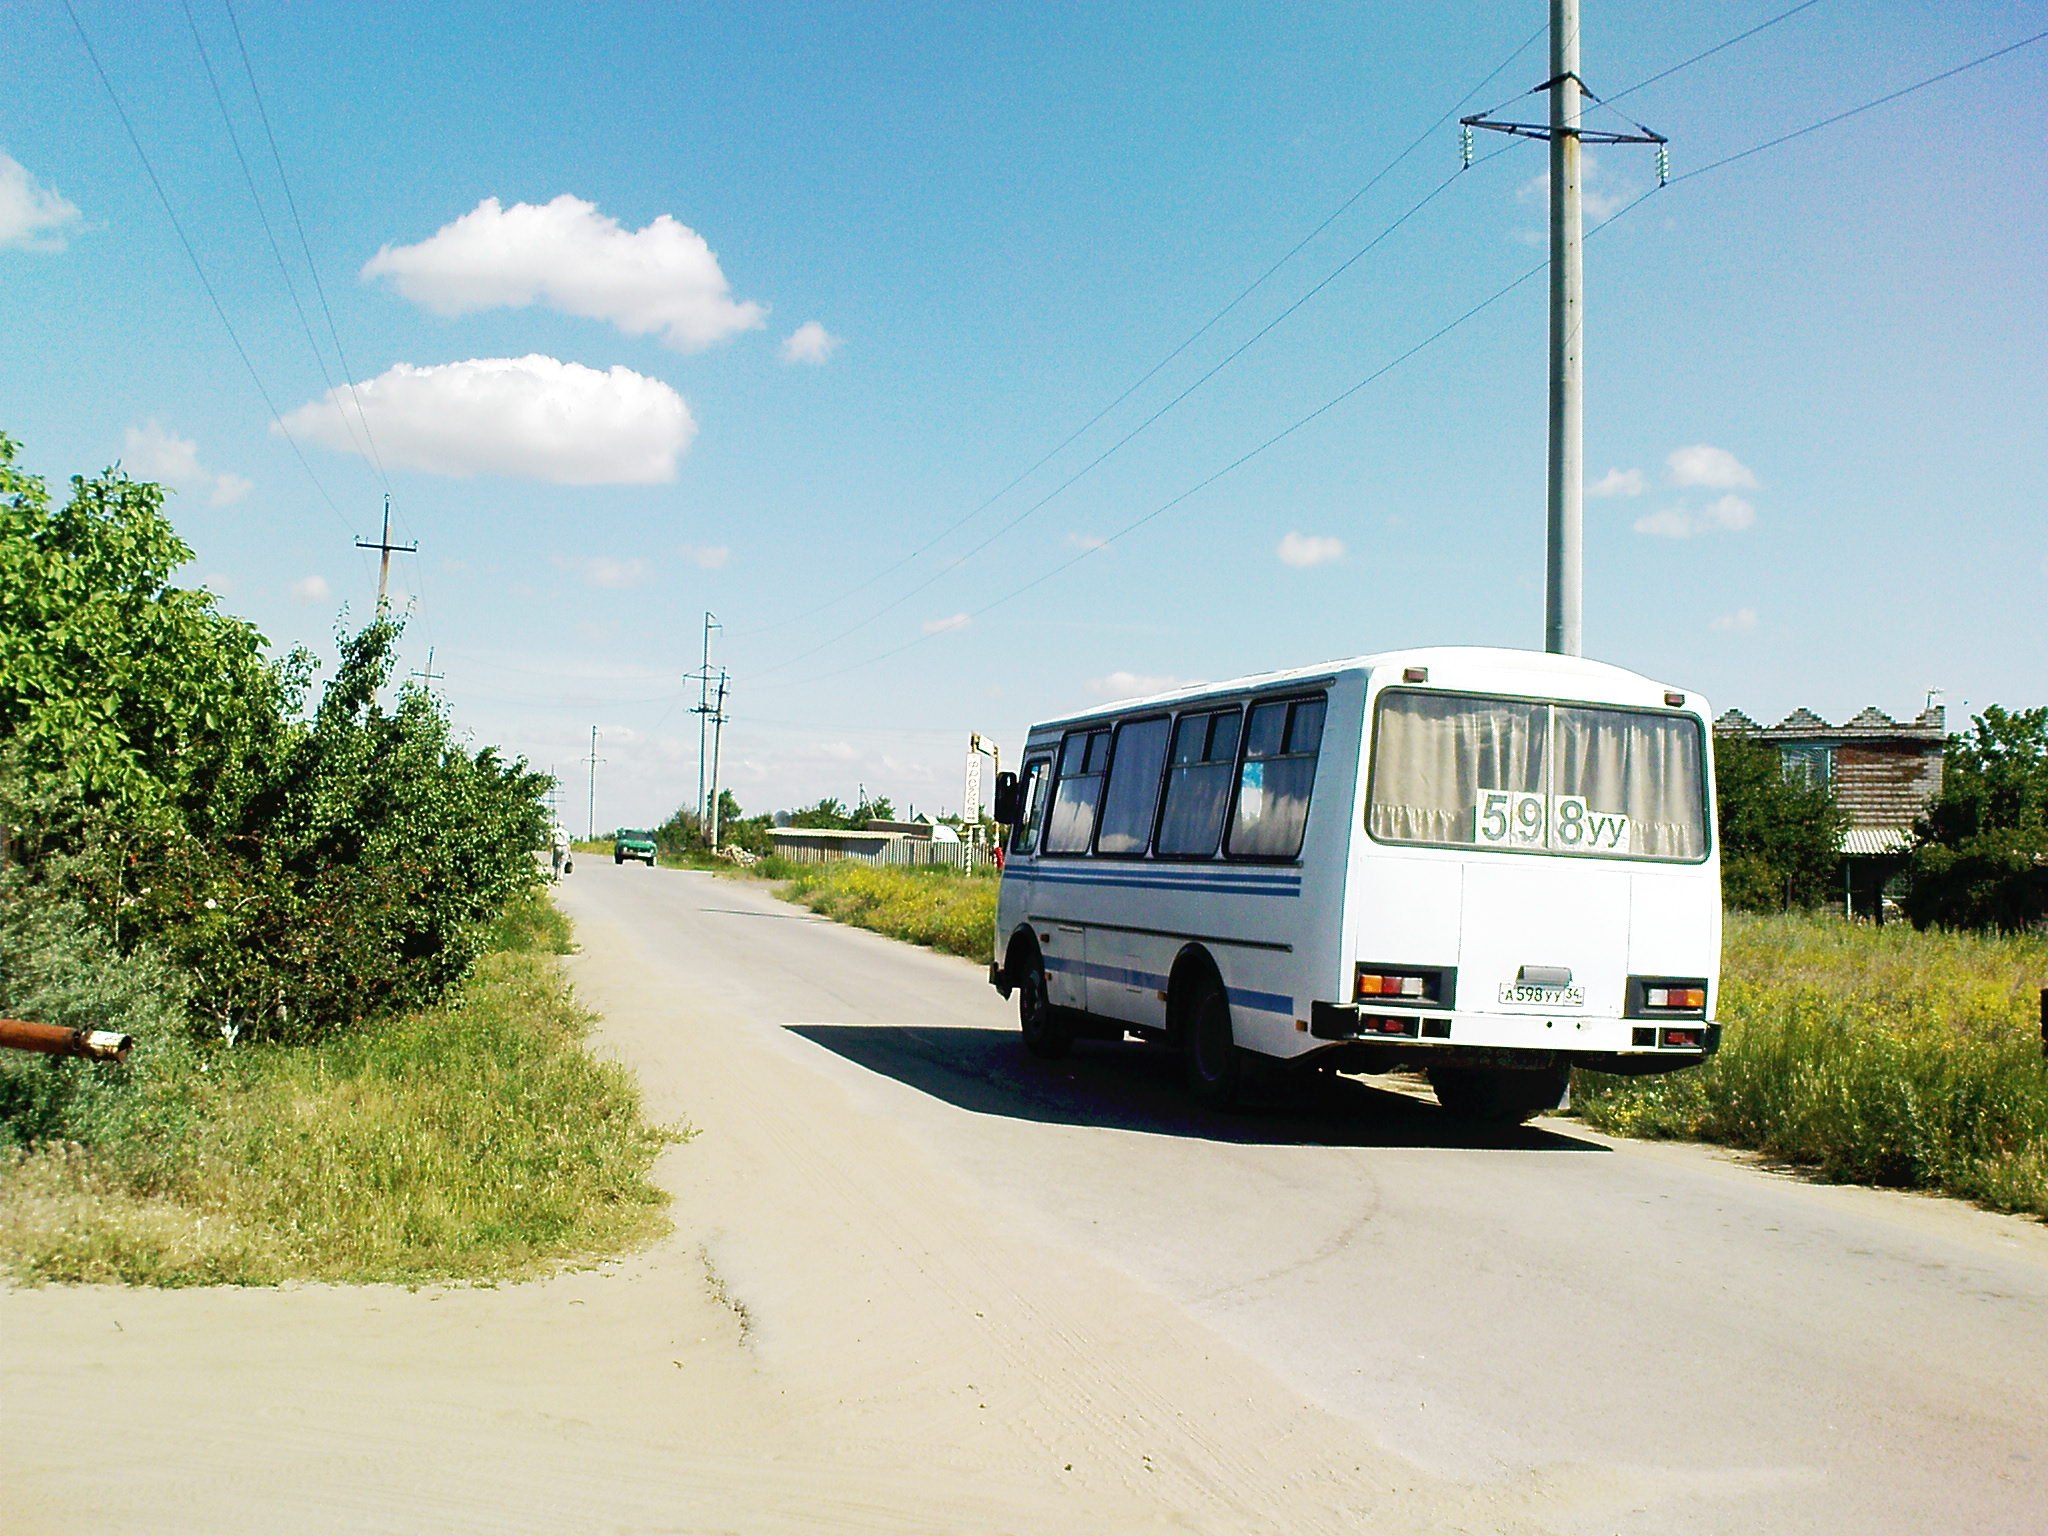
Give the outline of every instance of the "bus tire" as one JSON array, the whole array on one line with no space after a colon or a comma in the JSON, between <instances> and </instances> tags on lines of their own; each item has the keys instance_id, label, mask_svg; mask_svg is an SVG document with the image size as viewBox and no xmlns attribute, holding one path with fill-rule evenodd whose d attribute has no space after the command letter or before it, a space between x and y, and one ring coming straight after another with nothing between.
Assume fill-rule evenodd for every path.
<instances>
[{"instance_id":1,"label":"bus tire","mask_svg":"<svg viewBox=\"0 0 2048 1536\"><path fill-rule=\"evenodd\" d=\"M1226 995L1213 980L1204 980L1188 1008L1182 1044L1184 1065L1190 1093L1203 1106L1220 1111L1231 1108L1239 1098L1245 1079L1244 1052L1235 1042Z\"/></svg>"},{"instance_id":2,"label":"bus tire","mask_svg":"<svg viewBox=\"0 0 2048 1536\"><path fill-rule=\"evenodd\" d=\"M1066 1056L1073 1042L1071 1028L1062 1013L1050 1003L1045 970L1041 957L1034 944L1009 968L1018 997L1020 1026L1027 1051L1040 1059L1053 1060Z\"/></svg>"},{"instance_id":3,"label":"bus tire","mask_svg":"<svg viewBox=\"0 0 2048 1536\"><path fill-rule=\"evenodd\" d=\"M1559 1105L1569 1082L1569 1067L1556 1067L1534 1070L1433 1066L1427 1074L1439 1103L1449 1113L1463 1119L1491 1125L1518 1125Z\"/></svg>"}]
</instances>

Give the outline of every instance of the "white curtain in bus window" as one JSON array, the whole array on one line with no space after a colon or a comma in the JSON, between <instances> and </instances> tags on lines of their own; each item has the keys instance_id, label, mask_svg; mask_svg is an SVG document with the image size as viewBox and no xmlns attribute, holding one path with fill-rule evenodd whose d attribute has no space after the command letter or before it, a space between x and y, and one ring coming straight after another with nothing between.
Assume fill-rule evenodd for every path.
<instances>
[{"instance_id":1,"label":"white curtain in bus window","mask_svg":"<svg viewBox=\"0 0 2048 1536\"><path fill-rule=\"evenodd\" d=\"M1090 846L1099 810L1108 755L1109 735L1108 729L1069 733L1063 745L1060 765L1044 850L1050 854L1085 853Z\"/></svg>"},{"instance_id":2,"label":"white curtain in bus window","mask_svg":"<svg viewBox=\"0 0 2048 1536\"><path fill-rule=\"evenodd\" d=\"M1122 724L1117 729L1096 847L1100 854L1142 855L1150 842L1171 721L1165 717Z\"/></svg>"},{"instance_id":3,"label":"white curtain in bus window","mask_svg":"<svg viewBox=\"0 0 2048 1536\"><path fill-rule=\"evenodd\" d=\"M1545 797L1545 705L1508 700L1391 691L1382 696L1376 729L1369 829L1375 838L1395 842L1471 844L1481 840L1480 803L1490 796L1506 818L1514 806Z\"/></svg>"},{"instance_id":4,"label":"white curtain in bus window","mask_svg":"<svg viewBox=\"0 0 2048 1536\"><path fill-rule=\"evenodd\" d=\"M1568 796L1583 801L1588 837L1597 837L1597 825L1623 815L1625 843L1615 851L1652 859L1697 860L1706 854L1701 732L1695 719L1627 710L1557 706L1553 711L1553 806L1564 807ZM1551 838L1552 850L1600 852L1603 847L1570 848L1564 818L1559 818Z\"/></svg>"},{"instance_id":5,"label":"white curtain in bus window","mask_svg":"<svg viewBox=\"0 0 2048 1536\"><path fill-rule=\"evenodd\" d=\"M1324 701L1319 698L1261 704L1253 707L1246 729L1245 761L1240 774L1235 811L1225 849L1231 856L1291 858L1300 853L1314 778L1324 712Z\"/></svg>"},{"instance_id":6,"label":"white curtain in bus window","mask_svg":"<svg viewBox=\"0 0 2048 1536\"><path fill-rule=\"evenodd\" d=\"M1156 848L1158 855L1169 857L1210 857L1216 853L1229 796L1231 774L1235 761L1241 715L1235 708L1226 711L1182 716L1176 726Z\"/></svg>"}]
</instances>

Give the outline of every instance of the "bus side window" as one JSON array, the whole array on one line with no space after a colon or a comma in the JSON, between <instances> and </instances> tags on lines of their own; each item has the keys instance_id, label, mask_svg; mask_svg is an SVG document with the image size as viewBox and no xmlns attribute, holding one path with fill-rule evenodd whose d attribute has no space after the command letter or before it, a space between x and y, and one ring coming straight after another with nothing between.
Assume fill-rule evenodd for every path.
<instances>
[{"instance_id":1,"label":"bus side window","mask_svg":"<svg viewBox=\"0 0 2048 1536\"><path fill-rule=\"evenodd\" d=\"M1164 857L1214 857L1229 799L1230 777L1235 761L1241 713L1235 706L1227 711L1182 715L1176 724L1156 845L1157 854Z\"/></svg>"},{"instance_id":2,"label":"bus side window","mask_svg":"<svg viewBox=\"0 0 2048 1536\"><path fill-rule=\"evenodd\" d=\"M1055 784L1050 820L1046 830L1044 851L1048 854L1080 854L1089 851L1097 820L1107 768L1110 733L1107 727L1069 733L1062 745L1059 774Z\"/></svg>"},{"instance_id":3,"label":"bus side window","mask_svg":"<svg viewBox=\"0 0 2048 1536\"><path fill-rule=\"evenodd\" d=\"M1247 728L1246 748L1226 850L1231 857L1294 858L1300 853L1318 756L1325 704L1321 696L1310 699L1261 703L1253 708Z\"/></svg>"},{"instance_id":4,"label":"bus side window","mask_svg":"<svg viewBox=\"0 0 2048 1536\"><path fill-rule=\"evenodd\" d=\"M1013 852L1028 853L1035 849L1044 814L1046 785L1051 763L1046 757L1029 761L1025 770L1025 807L1022 819L1014 831L1011 846Z\"/></svg>"},{"instance_id":5,"label":"bus side window","mask_svg":"<svg viewBox=\"0 0 2048 1536\"><path fill-rule=\"evenodd\" d=\"M1162 716L1118 725L1108 785L1105 791L1096 848L1102 854L1143 855L1149 842L1155 816L1171 721Z\"/></svg>"}]
</instances>

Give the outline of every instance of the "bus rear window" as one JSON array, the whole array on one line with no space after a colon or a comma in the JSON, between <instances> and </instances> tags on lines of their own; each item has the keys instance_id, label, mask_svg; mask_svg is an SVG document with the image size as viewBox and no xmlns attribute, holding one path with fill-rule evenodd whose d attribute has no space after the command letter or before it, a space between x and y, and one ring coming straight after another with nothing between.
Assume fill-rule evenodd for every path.
<instances>
[{"instance_id":1,"label":"bus rear window","mask_svg":"<svg viewBox=\"0 0 2048 1536\"><path fill-rule=\"evenodd\" d=\"M1697 862L1707 851L1702 737L1697 718L1638 710L1477 696L1390 690L1379 699L1367 828L1377 841L1540 853Z\"/></svg>"}]
</instances>

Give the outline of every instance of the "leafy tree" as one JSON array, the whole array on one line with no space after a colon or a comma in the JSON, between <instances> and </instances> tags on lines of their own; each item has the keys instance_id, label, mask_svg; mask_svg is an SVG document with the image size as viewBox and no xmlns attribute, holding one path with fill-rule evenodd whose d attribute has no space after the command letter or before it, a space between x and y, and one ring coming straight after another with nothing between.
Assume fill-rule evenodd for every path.
<instances>
[{"instance_id":1,"label":"leafy tree","mask_svg":"<svg viewBox=\"0 0 2048 1536\"><path fill-rule=\"evenodd\" d=\"M1729 906L1747 910L1779 910L1818 905L1830 894L1845 822L1830 786L1785 771L1778 750L1745 734L1717 734L1714 745L1724 899Z\"/></svg>"},{"instance_id":2,"label":"leafy tree","mask_svg":"<svg viewBox=\"0 0 2048 1536\"><path fill-rule=\"evenodd\" d=\"M790 816L789 825L796 828L836 830L844 830L860 825L848 814L844 803L832 797L825 797L812 806L797 810Z\"/></svg>"},{"instance_id":3,"label":"leafy tree","mask_svg":"<svg viewBox=\"0 0 2048 1536\"><path fill-rule=\"evenodd\" d=\"M894 821L896 816L891 798L884 796L866 798L856 807L851 816L851 823L855 828L863 827L871 820Z\"/></svg>"},{"instance_id":4,"label":"leafy tree","mask_svg":"<svg viewBox=\"0 0 2048 1536\"><path fill-rule=\"evenodd\" d=\"M122 949L148 945L170 955L190 976L193 1008L227 1034L306 1038L386 1010L428 1004L466 972L507 896L539 876L530 852L545 840L544 777L456 743L438 703L412 687L384 708L399 628L381 620L342 642L341 663L309 720L302 708L313 664L302 651L271 663L254 627L218 612L212 594L172 587L168 576L191 555L161 514L162 491L117 473L73 481L70 502L53 512L41 481L14 469L15 444L0 435L0 807L11 836L10 895L80 905Z\"/></svg>"},{"instance_id":5,"label":"leafy tree","mask_svg":"<svg viewBox=\"0 0 2048 1536\"><path fill-rule=\"evenodd\" d=\"M1939 925L2017 931L2048 920L2048 706L2013 712L1992 705L1974 719L1972 732L1950 736L1944 762L1942 790L1916 828L1906 909L1915 926Z\"/></svg>"}]
</instances>

